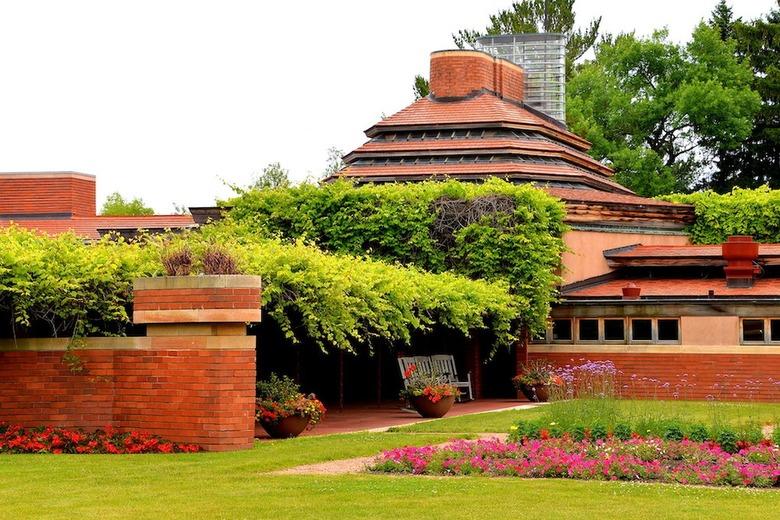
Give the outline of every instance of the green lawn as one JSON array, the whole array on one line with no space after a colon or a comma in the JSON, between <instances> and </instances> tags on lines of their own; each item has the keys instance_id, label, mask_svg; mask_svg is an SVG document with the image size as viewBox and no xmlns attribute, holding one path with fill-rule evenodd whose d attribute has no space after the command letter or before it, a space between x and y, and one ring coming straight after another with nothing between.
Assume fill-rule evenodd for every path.
<instances>
[{"instance_id":1,"label":"green lawn","mask_svg":"<svg viewBox=\"0 0 780 520\"><path fill-rule=\"evenodd\" d=\"M642 417L678 419L690 422L702 422L708 424L715 418L723 422L737 426L750 422L765 424L776 424L780 419L780 403L744 403L681 401L619 401L614 402L622 413L630 417ZM423 422L395 429L401 432L451 433L456 432L472 432L476 433L507 432L510 425L518 418L534 419L543 417L550 412L549 406L568 406L567 403L540 406L533 409L474 414Z\"/></svg>"},{"instance_id":2,"label":"green lawn","mask_svg":"<svg viewBox=\"0 0 780 520\"><path fill-rule=\"evenodd\" d=\"M780 492L730 489L557 480L492 479L483 477L441 478L380 475L273 475L269 471L303 464L368 455L393 446L440 443L456 435L452 434L408 433L369 433L316 437L258 443L252 451L177 455L81 456L22 455L0 456L0 518L190 518L381 518L535 518L714 518L772 518L780 501ZM541 413L534 410L473 415L425 423L410 428L449 431L504 431L519 414Z\"/></svg>"}]
</instances>

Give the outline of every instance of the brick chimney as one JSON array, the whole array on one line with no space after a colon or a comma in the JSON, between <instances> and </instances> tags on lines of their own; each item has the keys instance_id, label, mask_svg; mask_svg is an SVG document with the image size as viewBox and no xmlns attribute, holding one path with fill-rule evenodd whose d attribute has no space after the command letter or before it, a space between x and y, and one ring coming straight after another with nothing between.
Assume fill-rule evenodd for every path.
<instances>
[{"instance_id":1,"label":"brick chimney","mask_svg":"<svg viewBox=\"0 0 780 520\"><path fill-rule=\"evenodd\" d=\"M759 268L755 262L758 257L759 244L753 241L752 236L741 236L730 236L722 246L722 255L727 264L724 268L727 283L727 287L736 287L743 288L752 287L754 281L755 275L759 272Z\"/></svg>"},{"instance_id":2,"label":"brick chimney","mask_svg":"<svg viewBox=\"0 0 780 520\"><path fill-rule=\"evenodd\" d=\"M73 217L90 217L96 215L96 191L95 176L73 172L20 172L18 173L0 173L0 219L26 220L33 219L67 219Z\"/></svg>"},{"instance_id":3,"label":"brick chimney","mask_svg":"<svg viewBox=\"0 0 780 520\"><path fill-rule=\"evenodd\" d=\"M451 51L439 51L431 53L430 68L430 89L432 97L441 99L454 98L462 98L481 90L486 90L494 93L500 97L516 101L522 101L524 90L524 72L522 68L506 60L497 58L480 51L453 50Z\"/></svg>"}]
</instances>

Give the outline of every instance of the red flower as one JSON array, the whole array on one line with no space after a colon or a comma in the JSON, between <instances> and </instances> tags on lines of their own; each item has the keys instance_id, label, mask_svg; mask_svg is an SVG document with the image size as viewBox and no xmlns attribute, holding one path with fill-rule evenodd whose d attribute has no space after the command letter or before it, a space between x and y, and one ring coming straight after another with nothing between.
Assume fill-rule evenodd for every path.
<instances>
[{"instance_id":1,"label":"red flower","mask_svg":"<svg viewBox=\"0 0 780 520\"><path fill-rule=\"evenodd\" d=\"M410 364L406 370L405 370L403 375L404 379L408 379L416 370L416 364Z\"/></svg>"}]
</instances>

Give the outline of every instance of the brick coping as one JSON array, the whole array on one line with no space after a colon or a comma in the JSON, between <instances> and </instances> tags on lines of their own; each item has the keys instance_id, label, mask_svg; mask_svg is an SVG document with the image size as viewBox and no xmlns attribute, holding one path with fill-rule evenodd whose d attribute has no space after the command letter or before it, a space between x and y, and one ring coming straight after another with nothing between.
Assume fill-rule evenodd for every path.
<instances>
[{"instance_id":1,"label":"brick coping","mask_svg":"<svg viewBox=\"0 0 780 520\"><path fill-rule=\"evenodd\" d=\"M262 285L260 276L247 275L193 275L191 276L171 276L149 277L139 278L134 280L133 285L134 290L190 289L203 288L261 288Z\"/></svg>"},{"instance_id":2,"label":"brick coping","mask_svg":"<svg viewBox=\"0 0 780 520\"><path fill-rule=\"evenodd\" d=\"M133 350L197 350L201 349L212 350L254 350L256 345L254 336L223 336L203 335L181 336L107 337L92 337L84 338L74 350L110 350L114 351ZM16 340L10 339L0 339L0 352L49 351L67 351L71 338L21 338Z\"/></svg>"}]
</instances>

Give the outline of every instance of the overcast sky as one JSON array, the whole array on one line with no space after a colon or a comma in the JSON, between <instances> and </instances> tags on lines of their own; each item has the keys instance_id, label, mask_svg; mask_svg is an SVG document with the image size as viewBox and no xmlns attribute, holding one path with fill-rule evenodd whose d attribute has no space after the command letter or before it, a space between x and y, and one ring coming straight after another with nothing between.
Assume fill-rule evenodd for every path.
<instances>
[{"instance_id":1,"label":"overcast sky","mask_svg":"<svg viewBox=\"0 0 780 520\"><path fill-rule=\"evenodd\" d=\"M173 204L208 205L231 193L222 182L245 184L269 162L280 161L296 179L321 174L331 145L347 152L365 141L363 132L384 114L391 114L412 102L412 79L416 73L427 74L429 52L453 47L450 34L464 27L483 28L490 14L509 6L512 0L395 0L391 2L357 1L155 1L0 0L0 171L73 170L97 175L99 204L111 191L142 198L159 212L172 212ZM687 40L694 25L708 16L716 0L578 0L575 7L580 21L603 15L602 30L612 32L635 30L641 34L666 25L675 41ZM751 19L769 10L775 0L733 0L735 14Z\"/></svg>"}]
</instances>

